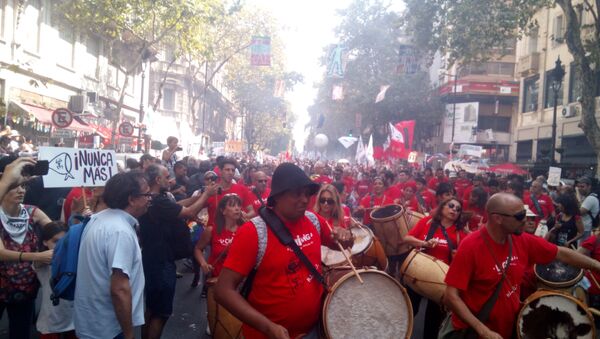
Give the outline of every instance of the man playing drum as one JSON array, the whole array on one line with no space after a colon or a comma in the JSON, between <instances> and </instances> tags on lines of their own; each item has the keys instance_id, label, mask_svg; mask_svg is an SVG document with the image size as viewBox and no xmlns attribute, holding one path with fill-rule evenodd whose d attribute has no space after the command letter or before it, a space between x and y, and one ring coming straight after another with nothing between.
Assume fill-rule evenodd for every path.
<instances>
[{"instance_id":1,"label":"man playing drum","mask_svg":"<svg viewBox=\"0 0 600 339\"><path fill-rule=\"evenodd\" d=\"M309 337L318 335L317 327L321 305L321 299L324 289L318 280L292 250L281 243L269 225L263 233L259 234L259 222L258 217L240 227L230 248L215 290L217 302L221 304L244 323L243 332L245 338L293 338L311 333ZM306 210L311 196L317 192L319 185L312 182L300 168L290 163L283 163L273 173L272 188L267 204L269 209L276 214L301 250L316 270L321 271L321 242L334 249L337 241L347 248L352 246L352 236L349 231L337 228L332 231L327 225L325 220ZM251 290L246 299L238 292L237 287L256 268ZM262 259L257 261L260 249L263 248Z\"/></svg>"},{"instance_id":2,"label":"man playing drum","mask_svg":"<svg viewBox=\"0 0 600 339\"><path fill-rule=\"evenodd\" d=\"M457 331L474 331L482 338L510 338L515 327L515 321L521 305L519 297L523 274L526 268L536 263L548 263L555 259L576 267L600 271L600 263L590 258L565 247L559 247L542 239L523 232L526 214L522 200L512 194L498 193L491 197L485 208L489 217L487 226L473 233L462 242L446 276L447 287L445 297L445 302L452 312L451 322L446 322L440 331L440 338L450 338Z\"/></svg>"}]
</instances>

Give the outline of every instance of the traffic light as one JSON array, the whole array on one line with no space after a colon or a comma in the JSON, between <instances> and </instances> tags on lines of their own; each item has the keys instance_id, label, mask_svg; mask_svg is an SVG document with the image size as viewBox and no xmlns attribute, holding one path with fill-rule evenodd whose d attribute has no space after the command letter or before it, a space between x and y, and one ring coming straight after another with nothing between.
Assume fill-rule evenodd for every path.
<instances>
[{"instance_id":1,"label":"traffic light","mask_svg":"<svg viewBox=\"0 0 600 339\"><path fill-rule=\"evenodd\" d=\"M349 130L348 131L348 136L351 137L353 136L353 130L351 129Z\"/></svg>"}]
</instances>

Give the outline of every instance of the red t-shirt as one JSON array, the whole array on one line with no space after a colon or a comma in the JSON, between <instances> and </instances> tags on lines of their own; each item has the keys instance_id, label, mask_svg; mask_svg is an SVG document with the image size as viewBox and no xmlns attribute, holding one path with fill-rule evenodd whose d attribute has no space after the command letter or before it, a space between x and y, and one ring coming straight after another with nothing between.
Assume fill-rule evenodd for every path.
<instances>
[{"instance_id":1,"label":"red t-shirt","mask_svg":"<svg viewBox=\"0 0 600 339\"><path fill-rule=\"evenodd\" d=\"M330 184L333 182L332 178L326 175L316 175L312 181L321 185L326 184Z\"/></svg>"},{"instance_id":2,"label":"red t-shirt","mask_svg":"<svg viewBox=\"0 0 600 339\"><path fill-rule=\"evenodd\" d=\"M253 191L249 191L249 195L252 200L252 206L257 216L260 208L264 205L266 206L268 197L270 193L270 189L268 187L260 196L260 200L259 198Z\"/></svg>"},{"instance_id":3,"label":"red t-shirt","mask_svg":"<svg viewBox=\"0 0 600 339\"><path fill-rule=\"evenodd\" d=\"M65 222L68 222L71 215L71 206L74 198L81 198L83 194L83 188L79 187L75 187L71 189L71 190L65 198L63 205L64 219ZM93 196L91 189L85 189L86 195L87 200L89 205L90 200Z\"/></svg>"},{"instance_id":4,"label":"red t-shirt","mask_svg":"<svg viewBox=\"0 0 600 339\"><path fill-rule=\"evenodd\" d=\"M421 212L417 198L414 196L409 200L404 202L404 207L413 211L417 212Z\"/></svg>"},{"instance_id":5,"label":"red t-shirt","mask_svg":"<svg viewBox=\"0 0 600 339\"><path fill-rule=\"evenodd\" d=\"M426 188L421 191L422 192L418 192L415 194L420 194L425 204L425 208L429 211L430 211L435 208L436 204L437 204L435 194L430 190Z\"/></svg>"},{"instance_id":6,"label":"red t-shirt","mask_svg":"<svg viewBox=\"0 0 600 339\"><path fill-rule=\"evenodd\" d=\"M551 214L554 213L554 206L551 198L547 194L543 194L536 198L543 213L543 216L539 216L536 220L536 225L542 219L548 219ZM524 195L524 203L528 205L531 210L536 214L539 215L538 209L536 207L531 193Z\"/></svg>"},{"instance_id":7,"label":"red t-shirt","mask_svg":"<svg viewBox=\"0 0 600 339\"><path fill-rule=\"evenodd\" d=\"M286 328L291 338L308 333L319 320L323 290L321 284L311 275L309 271L291 249L284 247L267 226L268 238L265 254L255 276L251 293L248 298L248 302L259 312L272 321ZM258 238L255 226L249 221L239 228L231 246L225 262L224 267L234 271L246 277L255 265L258 248ZM329 228L325 227L325 219L318 217L321 224L321 235L307 217L303 217L295 222L284 222L298 245L306 256L317 269L321 271L321 239L331 239L331 234ZM243 333L245 338L266 338L266 336L250 326L243 324Z\"/></svg>"},{"instance_id":8,"label":"red t-shirt","mask_svg":"<svg viewBox=\"0 0 600 339\"><path fill-rule=\"evenodd\" d=\"M484 208L479 208L475 206L470 206L467 199L463 203L463 212L472 212L472 215L468 221L469 230L474 231L478 230L480 224L485 225L487 222L487 213Z\"/></svg>"},{"instance_id":9,"label":"red t-shirt","mask_svg":"<svg viewBox=\"0 0 600 339\"><path fill-rule=\"evenodd\" d=\"M344 186L345 192L349 194L350 193L354 190L355 181L353 177L351 176L345 176L342 179L343 184L344 182Z\"/></svg>"},{"instance_id":10,"label":"red t-shirt","mask_svg":"<svg viewBox=\"0 0 600 339\"><path fill-rule=\"evenodd\" d=\"M214 226L215 216L216 212L216 208L219 202L223 197L225 195L234 193L238 195L242 201L242 211L247 213L247 206L252 206L252 198L249 191L246 186L239 184L232 184L229 189L225 190L223 189L221 194L209 197L206 205L208 213L208 219L207 226Z\"/></svg>"},{"instance_id":11,"label":"red t-shirt","mask_svg":"<svg viewBox=\"0 0 600 339\"><path fill-rule=\"evenodd\" d=\"M356 190L360 198L362 199L367 193L371 191L372 187L372 183L367 179L364 179L356 182Z\"/></svg>"},{"instance_id":12,"label":"red t-shirt","mask_svg":"<svg viewBox=\"0 0 600 339\"><path fill-rule=\"evenodd\" d=\"M599 238L595 235L592 235L581 244L581 247L585 248L591 252L590 257L596 260L600 260L600 247L598 243ZM588 275L590 275L589 271L586 271L586 275L591 282L591 286L588 290L588 293L592 295L600 295L600 289L596 285L592 278ZM592 272L593 276L595 277L596 281L600 282L600 274L596 272Z\"/></svg>"},{"instance_id":13,"label":"red t-shirt","mask_svg":"<svg viewBox=\"0 0 600 339\"><path fill-rule=\"evenodd\" d=\"M450 263L450 249L441 229L442 226L439 226L433 235L432 239L437 239L438 243L434 248L425 248L425 253L441 260L448 264ZM431 226L431 216L427 216L419 221L409 232L408 234L420 240L425 240ZM455 225L452 226L445 229L450 240L453 244L453 248L457 249L459 244L467 235L466 231L461 230L457 232ZM459 237L456 236L460 233Z\"/></svg>"},{"instance_id":14,"label":"red t-shirt","mask_svg":"<svg viewBox=\"0 0 600 339\"><path fill-rule=\"evenodd\" d=\"M218 277L223 266L225 259L224 257L220 257L224 251L226 251L232 242L236 232L232 232L226 229L223 229L220 234L217 234L215 225L213 228L211 239L211 251L210 255L208 259L208 263L214 267L212 274L213 277Z\"/></svg>"},{"instance_id":15,"label":"red t-shirt","mask_svg":"<svg viewBox=\"0 0 600 339\"><path fill-rule=\"evenodd\" d=\"M385 192L385 194L390 200L394 201L401 198L402 194L402 190L396 185L394 186L388 187Z\"/></svg>"},{"instance_id":16,"label":"red t-shirt","mask_svg":"<svg viewBox=\"0 0 600 339\"><path fill-rule=\"evenodd\" d=\"M371 225L372 219L371 221L370 213L376 208L387 205L393 204L393 199L389 198L385 194L379 197L373 196L374 200L371 207L371 195L367 195L361 200L360 205L365 208L365 213L363 219L363 223L366 225Z\"/></svg>"},{"instance_id":17,"label":"red t-shirt","mask_svg":"<svg viewBox=\"0 0 600 339\"><path fill-rule=\"evenodd\" d=\"M448 182L448 178L444 177L442 181L438 180L438 178L436 177L432 177L434 178L430 179L427 186L431 189L435 191L437 190L437 187L439 183L444 182Z\"/></svg>"},{"instance_id":18,"label":"red t-shirt","mask_svg":"<svg viewBox=\"0 0 600 339\"><path fill-rule=\"evenodd\" d=\"M465 178L457 178L455 182L454 183L454 188L456 191L456 195L459 199L463 198L465 190L470 186L473 185L471 181Z\"/></svg>"},{"instance_id":19,"label":"red t-shirt","mask_svg":"<svg viewBox=\"0 0 600 339\"><path fill-rule=\"evenodd\" d=\"M499 245L490 238L486 227L467 236L461 244L455 256L447 274L445 280L448 285L457 288L462 299L474 315L480 311L483 305L492 294L502 275L496 261L506 264L509 248L508 242ZM515 324L516 317L520 309L520 288L526 268L536 263L546 264L555 259L558 250L556 245L550 243L543 239L529 234L525 233L519 235L511 235L513 243L512 257L510 265L506 271L507 279L503 284L498 298L485 325L505 338L510 338ZM452 322L455 329L467 328L466 324L453 313ZM483 236L488 237L485 242Z\"/></svg>"}]
</instances>

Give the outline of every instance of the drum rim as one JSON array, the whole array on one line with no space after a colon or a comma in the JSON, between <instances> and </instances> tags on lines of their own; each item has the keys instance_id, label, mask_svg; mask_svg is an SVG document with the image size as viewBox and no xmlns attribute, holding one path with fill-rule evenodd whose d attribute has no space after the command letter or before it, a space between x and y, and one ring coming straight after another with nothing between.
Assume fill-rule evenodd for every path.
<instances>
[{"instance_id":1,"label":"drum rim","mask_svg":"<svg viewBox=\"0 0 600 339\"><path fill-rule=\"evenodd\" d=\"M402 205L394 204L387 204L389 205L382 206L372 210L369 215L370 215L371 220L374 222L385 222L394 220L401 216L405 213L405 209ZM399 212L393 215L381 218L375 217L373 215L375 212L381 209L385 208L389 208L391 206L396 206L400 208Z\"/></svg>"},{"instance_id":2,"label":"drum rim","mask_svg":"<svg viewBox=\"0 0 600 339\"><path fill-rule=\"evenodd\" d=\"M352 229L359 229L366 232L370 237L369 240L368 244L364 249L363 251L355 253L352 253L352 249L351 251L351 255L354 255L361 254L369 250L373 244L374 239L375 235L374 234L371 230L366 227L362 226L358 226L356 227L352 227L349 229L351 233L352 231Z\"/></svg>"},{"instance_id":3,"label":"drum rim","mask_svg":"<svg viewBox=\"0 0 600 339\"><path fill-rule=\"evenodd\" d=\"M581 269L576 277L568 281L562 282L555 282L547 280L543 278L538 274L537 270L538 264L534 264L533 270L536 277L541 283L551 288L563 288L570 287L576 284L581 280L582 280L584 275L584 271L585 270Z\"/></svg>"},{"instance_id":4,"label":"drum rim","mask_svg":"<svg viewBox=\"0 0 600 339\"><path fill-rule=\"evenodd\" d=\"M589 311L588 306L578 299L571 295L561 291L544 289L538 289L538 290L525 299L516 319L516 330L518 339L523 339L521 334L520 321L522 317L524 311L526 307L533 301L545 296L550 296L555 295L559 296L564 297L574 302L583 309L586 313L586 315L591 322L592 328L592 338L596 338L596 334L595 319L591 312Z\"/></svg>"},{"instance_id":5,"label":"drum rim","mask_svg":"<svg viewBox=\"0 0 600 339\"><path fill-rule=\"evenodd\" d=\"M372 273L381 275L389 279L396 285L399 287L405 299L408 311L408 325L407 330L406 339L410 339L412 334L413 328L414 317L412 309L412 304L410 298L406 289L395 279L388 274L382 271L377 270L365 269L357 269L358 274L365 273ZM354 272L350 271L342 276L329 290L323 303L323 307L321 312L323 325L323 329L327 338L332 338L327 327L327 312L330 301L334 291L345 281L349 279L354 276Z\"/></svg>"}]
</instances>

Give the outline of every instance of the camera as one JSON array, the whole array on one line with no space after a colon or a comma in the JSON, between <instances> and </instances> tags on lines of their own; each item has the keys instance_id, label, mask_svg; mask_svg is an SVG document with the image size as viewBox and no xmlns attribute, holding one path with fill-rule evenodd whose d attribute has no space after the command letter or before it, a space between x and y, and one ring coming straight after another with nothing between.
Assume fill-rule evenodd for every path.
<instances>
[{"instance_id":1,"label":"camera","mask_svg":"<svg viewBox=\"0 0 600 339\"><path fill-rule=\"evenodd\" d=\"M176 151L183 151L183 148L178 146L176 149Z\"/></svg>"},{"instance_id":2,"label":"camera","mask_svg":"<svg viewBox=\"0 0 600 339\"><path fill-rule=\"evenodd\" d=\"M48 174L49 168L49 162L46 160L38 160L34 166L28 165L30 166L25 166L22 171L22 175L27 176L43 176Z\"/></svg>"}]
</instances>

